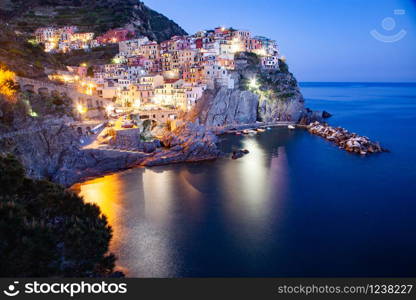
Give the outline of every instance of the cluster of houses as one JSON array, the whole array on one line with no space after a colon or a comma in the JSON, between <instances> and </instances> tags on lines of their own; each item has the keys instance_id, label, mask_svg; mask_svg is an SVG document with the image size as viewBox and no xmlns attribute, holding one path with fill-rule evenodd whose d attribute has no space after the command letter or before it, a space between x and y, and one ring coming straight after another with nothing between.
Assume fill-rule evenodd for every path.
<instances>
[{"instance_id":1,"label":"cluster of houses","mask_svg":"<svg viewBox=\"0 0 416 300\"><path fill-rule=\"evenodd\" d=\"M177 109L186 111L192 108L206 89L211 89L218 87L234 88L236 77L234 70L236 62L236 54L240 52L251 52L257 54L264 69L278 69L278 60L279 54L276 42L264 37L252 36L250 31L219 27L213 30L201 31L189 36L174 36L169 40L159 43L150 40L146 37L131 38L131 33L119 29L111 31L96 39L97 43L117 42L119 46L119 52L113 59L111 64L93 66L93 77L86 77L87 66L70 67L68 74L60 74L69 84L76 84L80 91L98 96L107 99L113 99L117 106L143 109L147 106L171 109Z\"/></svg>"},{"instance_id":2,"label":"cluster of houses","mask_svg":"<svg viewBox=\"0 0 416 300\"><path fill-rule=\"evenodd\" d=\"M37 43L44 44L46 52L57 53L66 53L75 50L83 49L84 50L88 50L92 48L99 47L111 43L117 43L134 37L134 32L123 28L119 28L110 30L104 34L95 38L94 32L79 32L78 26L71 26L57 27L51 26L49 27L43 27L36 29L35 34Z\"/></svg>"}]
</instances>

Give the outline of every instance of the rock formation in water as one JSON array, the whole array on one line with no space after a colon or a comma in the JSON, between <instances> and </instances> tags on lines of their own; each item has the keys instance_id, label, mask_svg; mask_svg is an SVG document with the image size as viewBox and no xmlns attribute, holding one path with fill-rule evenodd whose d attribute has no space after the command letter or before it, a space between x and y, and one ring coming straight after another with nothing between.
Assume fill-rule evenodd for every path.
<instances>
[{"instance_id":1,"label":"rock formation in water","mask_svg":"<svg viewBox=\"0 0 416 300\"><path fill-rule=\"evenodd\" d=\"M334 143L340 147L340 149L343 149L349 152L365 155L369 153L386 152L387 149L382 148L378 142L372 142L368 137L360 136L355 133L351 133L345 129L340 127L335 128L330 126L326 124L322 124L316 121L307 125L307 130L311 133L322 137Z\"/></svg>"}]
</instances>

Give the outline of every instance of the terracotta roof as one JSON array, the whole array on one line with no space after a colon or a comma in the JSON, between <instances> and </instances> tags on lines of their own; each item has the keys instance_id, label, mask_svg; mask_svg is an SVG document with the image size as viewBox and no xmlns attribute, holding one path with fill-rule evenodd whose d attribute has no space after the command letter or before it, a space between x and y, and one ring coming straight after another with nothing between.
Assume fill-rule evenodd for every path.
<instances>
[{"instance_id":1,"label":"terracotta roof","mask_svg":"<svg viewBox=\"0 0 416 300\"><path fill-rule=\"evenodd\" d=\"M174 83L178 81L180 79L167 79L166 78L165 83Z\"/></svg>"}]
</instances>

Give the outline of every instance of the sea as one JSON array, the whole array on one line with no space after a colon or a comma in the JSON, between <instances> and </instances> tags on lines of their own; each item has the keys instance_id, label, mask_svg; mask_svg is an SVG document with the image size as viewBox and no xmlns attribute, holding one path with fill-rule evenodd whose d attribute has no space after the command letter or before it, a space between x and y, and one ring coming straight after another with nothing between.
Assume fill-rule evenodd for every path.
<instances>
[{"instance_id":1,"label":"sea","mask_svg":"<svg viewBox=\"0 0 416 300\"><path fill-rule=\"evenodd\" d=\"M353 276L416 276L416 83L301 83L301 90L306 100L306 106L315 110L326 110L333 115L327 122L334 126L340 126L378 142L391 152L364 156L348 153L329 142L302 129L277 128L252 136L221 136L220 148L229 154L233 149L247 148L251 153L238 160L223 158L214 161L132 169L84 182L76 188L87 202L96 203L107 217L113 229L111 250L118 258L116 267L130 277L252 277L309 276L330 277Z\"/></svg>"}]
</instances>

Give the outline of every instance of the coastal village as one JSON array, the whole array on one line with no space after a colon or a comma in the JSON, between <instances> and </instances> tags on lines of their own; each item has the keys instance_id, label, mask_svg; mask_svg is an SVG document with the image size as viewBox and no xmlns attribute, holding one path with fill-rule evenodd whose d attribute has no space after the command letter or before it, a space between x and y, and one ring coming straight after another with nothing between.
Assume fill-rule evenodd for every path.
<instances>
[{"instance_id":1,"label":"coastal village","mask_svg":"<svg viewBox=\"0 0 416 300\"><path fill-rule=\"evenodd\" d=\"M214 135L225 133L244 134L255 134L266 130L273 126L287 126L290 130L307 124L311 120L320 120L331 115L317 112L315 116L305 109L296 82L279 53L277 42L266 37L254 35L248 30L221 27L197 32L192 35L174 35L169 39L158 43L127 28L111 29L96 37L94 32L81 32L77 26L51 27L38 27L28 41L42 46L42 52L75 56L109 46L115 50L105 64L95 63L88 60L77 65L66 65L66 69L44 69L50 81L18 77L17 82L22 90L47 95L60 95L68 97L71 116L65 123L77 132L82 150L128 151L140 156L133 161L143 161L143 153L161 153L141 163L147 165L177 161L205 159L218 156ZM218 91L220 95L215 106L210 108L210 121L206 120L201 129L199 123L188 122L184 114L191 111L205 94L212 98ZM207 134L208 149L214 149L205 156L196 151L193 159L182 157L175 152L163 151L163 147L169 145L174 149L199 141L201 135ZM349 149L361 154L380 152L382 148L365 140L357 140L353 134L342 139ZM247 60L249 56L255 60L255 71L240 75L241 66L247 69ZM224 100L228 109L234 112L231 118L225 115L220 105ZM274 98L266 103L266 107L260 107L259 95ZM248 153L247 148L233 154L233 158L238 158ZM178 126L182 128L182 134L172 134ZM192 112L200 117L204 115L196 109ZM257 114L263 114L260 123ZM275 80L279 81L278 87Z\"/></svg>"},{"instance_id":2,"label":"coastal village","mask_svg":"<svg viewBox=\"0 0 416 300\"><path fill-rule=\"evenodd\" d=\"M383 92L391 85L363 83L358 89L355 84L299 83L295 76L297 65L292 69L281 52L280 43L291 36L302 37L282 30L287 24L271 23L264 27L268 38L244 29L222 26L189 34L174 21L137 0L8 0L0 2L0 185L1 245L0 275L9 278L98 278L104 284L106 278L139 277L180 277L219 274L241 275L303 272L302 265L311 261L304 269L310 273L317 261L328 253L305 249L301 262L287 250L298 248L296 237L281 247L281 230L270 232L282 218L280 203L305 203L305 208L287 224L320 223L305 238L321 236L324 243L335 231L324 232L327 225L350 208L344 205L338 210L325 185L343 186L341 202L349 203L355 198L349 217L355 221L355 206L380 201L378 178L373 176L377 153L388 152L381 144L354 132L359 127L372 123L363 131L383 138L385 129L397 129L394 123L367 117L374 112L367 108L374 99L360 97L371 91L382 91L380 102L402 90L409 94L409 86L400 84L389 95ZM173 11L202 25L201 14L206 13L209 22L231 22L222 19L243 10L243 4L199 3L194 10L172 3ZM243 27L268 13L263 19L268 22L287 11L282 3L273 7L266 3L267 11L255 3L249 17L237 22ZM365 112L359 115L353 131L331 125L356 113L363 104ZM314 217L314 208L322 208L329 202L326 222L310 222L304 216ZM328 105L338 116L328 124L326 120L331 114L322 109L330 99L338 105ZM360 245L362 238L353 240L343 221L339 228L348 241ZM14 296L20 292L12 283L3 293ZM360 262L368 258L368 251L350 256ZM220 257L211 248L216 245L227 245ZM311 108L306 106L312 93L301 94L309 87L314 88ZM393 199L398 191L390 189L383 191L382 198L390 193ZM390 140L395 156L402 149ZM400 178L387 186L408 181L409 176ZM385 217L377 206L372 217ZM367 162L353 156L375 156ZM333 248L344 258L345 248ZM366 228L367 216L363 214L361 227ZM276 257L276 250L290 255ZM309 22L317 16L312 8ZM358 271L369 272L368 264ZM233 10L215 15L228 7ZM363 183L372 189L360 189ZM290 238L292 231L282 233ZM402 108L397 116L403 119ZM336 154L337 148L346 152Z\"/></svg>"},{"instance_id":3,"label":"coastal village","mask_svg":"<svg viewBox=\"0 0 416 300\"><path fill-rule=\"evenodd\" d=\"M162 122L176 118L179 112L188 111L197 103L205 90L220 87L234 88L235 80L231 74L235 67L235 55L240 52L254 52L259 58L264 69L279 70L279 53L276 41L260 36L253 36L250 31L221 27L210 30L200 31L190 36L174 36L168 40L158 43L143 36L135 36L134 32L124 28L111 29L102 35L95 37L93 32L80 32L76 26L66 26L64 27L46 27L35 29L36 43L43 44L46 52L57 53L68 53L74 50L92 51L92 49L110 44L117 44L119 51L109 64L97 65L82 64L78 66L67 66L67 71L59 71L49 75L49 79L62 83L70 88L95 98L79 100L73 108L81 119L93 116L91 109L95 107L92 99L104 106L108 115L119 113L138 113L142 119L149 118ZM126 122L125 127L131 126Z\"/></svg>"},{"instance_id":4,"label":"coastal village","mask_svg":"<svg viewBox=\"0 0 416 300\"><path fill-rule=\"evenodd\" d=\"M239 53L253 54L259 60L260 68L266 71L279 71L279 51L276 41L260 36L253 36L250 31L223 27L198 32L192 35L180 36L176 35L159 43L144 36L139 36L127 28L116 28L96 37L93 32L80 32L76 26L42 27L35 30L36 43L44 45L44 51L52 53L69 53L75 50L91 51L95 48L110 45L117 46L118 51L109 64L90 64L86 62L76 66L67 66L65 71L52 70L47 77L58 86L54 87L72 98L72 109L77 122L80 136L101 132L103 126L112 128L113 133L108 135L108 130L103 131L104 140L97 138L97 142L87 138L81 138L84 147L96 147L100 145L111 143L113 149L140 149L146 152L151 152L159 146L153 142L166 126L172 129L176 126L174 121L184 112L190 111L206 91L220 88L234 90L238 82L235 72ZM356 136L348 136L340 140L348 151L363 154L382 151L382 147L367 140L355 140ZM23 86L37 86L33 89L39 91L48 88L26 79L19 83ZM249 88L259 85L251 79L247 84ZM281 120L282 124L294 129L294 125ZM240 152L233 156L240 157L248 152ZM332 141L337 140L331 136L324 137ZM150 143L150 149L141 149ZM150 120L150 124L144 125L146 120ZM311 129L310 133L319 134ZM249 129L242 133L250 133ZM139 142L136 134L140 134Z\"/></svg>"}]
</instances>

